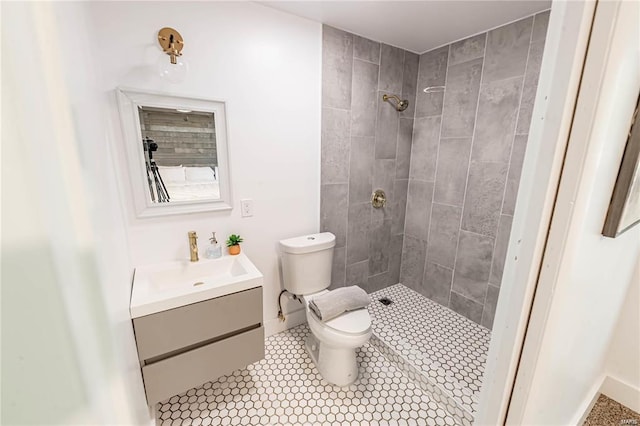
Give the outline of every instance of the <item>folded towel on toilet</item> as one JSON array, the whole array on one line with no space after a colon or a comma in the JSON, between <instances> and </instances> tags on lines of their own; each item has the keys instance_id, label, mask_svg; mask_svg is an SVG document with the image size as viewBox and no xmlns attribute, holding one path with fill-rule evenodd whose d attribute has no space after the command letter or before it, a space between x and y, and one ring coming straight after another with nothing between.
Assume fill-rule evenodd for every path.
<instances>
[{"instance_id":1,"label":"folded towel on toilet","mask_svg":"<svg viewBox=\"0 0 640 426\"><path fill-rule=\"evenodd\" d=\"M309 304L309 307L312 311L321 321L325 322L337 317L346 312L366 307L370 304L370 299L368 294L361 288L357 286L350 286L333 290L323 295L313 298Z\"/></svg>"}]
</instances>

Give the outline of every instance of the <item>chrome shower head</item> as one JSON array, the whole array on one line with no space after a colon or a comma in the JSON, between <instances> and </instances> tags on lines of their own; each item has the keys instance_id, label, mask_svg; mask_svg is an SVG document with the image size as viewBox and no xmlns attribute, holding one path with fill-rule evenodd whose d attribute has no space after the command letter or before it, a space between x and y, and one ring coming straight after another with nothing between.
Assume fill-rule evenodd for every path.
<instances>
[{"instance_id":1,"label":"chrome shower head","mask_svg":"<svg viewBox=\"0 0 640 426\"><path fill-rule=\"evenodd\" d=\"M392 98L396 99L396 103L395 107L397 111L403 111L407 109L409 105L409 101L407 100L402 100L396 96L394 95L390 95L384 94L383 97L383 101L387 101Z\"/></svg>"}]
</instances>

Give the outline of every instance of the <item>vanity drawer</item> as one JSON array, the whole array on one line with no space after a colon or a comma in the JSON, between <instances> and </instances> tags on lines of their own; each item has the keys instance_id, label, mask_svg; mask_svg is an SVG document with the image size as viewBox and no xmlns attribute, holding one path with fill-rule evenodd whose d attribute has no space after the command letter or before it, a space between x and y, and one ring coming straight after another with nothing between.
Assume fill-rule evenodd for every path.
<instances>
[{"instance_id":1,"label":"vanity drawer","mask_svg":"<svg viewBox=\"0 0 640 426\"><path fill-rule=\"evenodd\" d=\"M144 366L142 371L148 403L151 405L226 374L264 358L264 327L260 327L199 348Z\"/></svg>"},{"instance_id":2,"label":"vanity drawer","mask_svg":"<svg viewBox=\"0 0 640 426\"><path fill-rule=\"evenodd\" d=\"M262 324L262 287L247 290L165 311L133 319L133 322L140 361L144 361L198 344L218 337L254 326Z\"/></svg>"}]
</instances>

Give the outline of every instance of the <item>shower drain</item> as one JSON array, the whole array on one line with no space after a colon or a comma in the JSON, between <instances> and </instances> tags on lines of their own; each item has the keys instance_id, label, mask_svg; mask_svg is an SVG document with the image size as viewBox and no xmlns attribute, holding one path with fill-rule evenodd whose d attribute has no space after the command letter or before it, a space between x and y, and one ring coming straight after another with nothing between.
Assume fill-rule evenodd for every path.
<instances>
[{"instance_id":1,"label":"shower drain","mask_svg":"<svg viewBox=\"0 0 640 426\"><path fill-rule=\"evenodd\" d=\"M377 299L384 305L387 306L392 304L393 302L392 300L386 297L382 297L384 298Z\"/></svg>"}]
</instances>

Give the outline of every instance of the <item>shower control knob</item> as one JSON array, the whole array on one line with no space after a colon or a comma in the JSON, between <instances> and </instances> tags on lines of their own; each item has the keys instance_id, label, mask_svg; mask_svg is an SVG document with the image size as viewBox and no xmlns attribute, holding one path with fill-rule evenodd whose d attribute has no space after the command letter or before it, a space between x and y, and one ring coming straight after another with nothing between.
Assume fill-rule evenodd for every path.
<instances>
[{"instance_id":1,"label":"shower control knob","mask_svg":"<svg viewBox=\"0 0 640 426\"><path fill-rule=\"evenodd\" d=\"M377 209L380 208L384 207L386 203L386 196L383 190L379 189L372 194L372 197L371 202L373 207Z\"/></svg>"}]
</instances>

